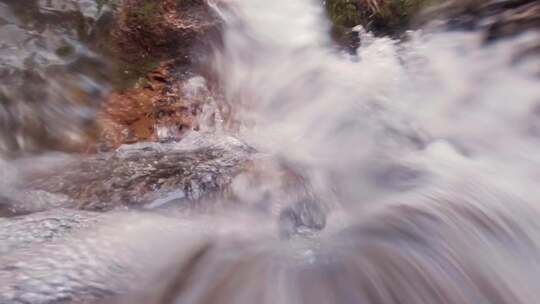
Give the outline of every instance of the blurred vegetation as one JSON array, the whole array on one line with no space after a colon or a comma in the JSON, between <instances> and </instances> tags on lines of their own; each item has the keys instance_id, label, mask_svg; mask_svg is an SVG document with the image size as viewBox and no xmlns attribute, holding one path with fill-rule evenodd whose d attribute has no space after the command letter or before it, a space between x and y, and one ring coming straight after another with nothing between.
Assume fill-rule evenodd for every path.
<instances>
[{"instance_id":1,"label":"blurred vegetation","mask_svg":"<svg viewBox=\"0 0 540 304\"><path fill-rule=\"evenodd\" d=\"M139 5L131 8L128 14L128 18L133 18L133 22L139 22L141 26L152 26L154 22L157 22L162 17L161 14L163 11L162 6L158 2L154 1L143 1L139 3Z\"/></svg>"},{"instance_id":2,"label":"blurred vegetation","mask_svg":"<svg viewBox=\"0 0 540 304\"><path fill-rule=\"evenodd\" d=\"M121 4L122 0L94 0L97 6L98 10L98 11L102 11L105 7L107 7L113 10L118 8Z\"/></svg>"},{"instance_id":3,"label":"blurred vegetation","mask_svg":"<svg viewBox=\"0 0 540 304\"><path fill-rule=\"evenodd\" d=\"M343 31L351 28L359 24L378 35L397 35L409 27L412 19L421 9L435 2L434 0L326 0L325 2L327 11L330 18L334 25L336 31Z\"/></svg>"}]
</instances>

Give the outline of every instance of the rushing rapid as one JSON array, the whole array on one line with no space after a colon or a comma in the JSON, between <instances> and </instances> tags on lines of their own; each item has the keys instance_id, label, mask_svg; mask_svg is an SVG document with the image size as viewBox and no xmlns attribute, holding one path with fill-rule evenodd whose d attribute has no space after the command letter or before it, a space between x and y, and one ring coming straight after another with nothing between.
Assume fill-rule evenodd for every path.
<instances>
[{"instance_id":1,"label":"rushing rapid","mask_svg":"<svg viewBox=\"0 0 540 304\"><path fill-rule=\"evenodd\" d=\"M15 219L0 219L0 303L296 303L451 304L474 303L533 303L540 295L540 205L536 202L540 172L540 87L538 83L539 59L533 56L520 56L520 51L535 45L540 36L532 31L486 45L479 31L450 31L435 24L407 33L401 40L374 36L359 26L355 28L361 44L352 54L337 47L329 36L330 26L321 3L309 0L240 0L208 2L223 22L222 39L214 45L210 66L223 99L215 101L228 109L227 123L220 119L213 130L195 131L179 143L152 143L125 146L81 161L77 156L70 170L53 176L39 172L64 167L65 155L48 155L1 163L0 193L21 206L31 200L29 211L47 210ZM69 206L108 205L104 197L123 206L107 213L69 210ZM202 203L220 208L193 208ZM127 208L144 200L143 208ZM220 189L218 195L198 195ZM53 204L61 196L62 204Z\"/></svg>"},{"instance_id":2,"label":"rushing rapid","mask_svg":"<svg viewBox=\"0 0 540 304\"><path fill-rule=\"evenodd\" d=\"M514 187L524 187L522 178L536 184L535 162L539 147L535 130L540 89L537 84L538 58L516 59L520 51L534 44L539 36L534 32L485 46L480 32L470 32L431 30L408 32L406 42L374 37L358 26L361 44L353 56L332 47L327 34L329 30L322 8L314 1L273 1L270 5L248 0L238 1L220 11L228 23L223 50L216 54L216 68L222 80L228 100L232 103L241 126L239 131L241 138L262 151L267 151L301 167L322 194L338 194L340 203L358 205L401 190L432 185L449 178L460 179L471 170L480 175L497 176L502 181L512 183L521 177Z\"/></svg>"}]
</instances>

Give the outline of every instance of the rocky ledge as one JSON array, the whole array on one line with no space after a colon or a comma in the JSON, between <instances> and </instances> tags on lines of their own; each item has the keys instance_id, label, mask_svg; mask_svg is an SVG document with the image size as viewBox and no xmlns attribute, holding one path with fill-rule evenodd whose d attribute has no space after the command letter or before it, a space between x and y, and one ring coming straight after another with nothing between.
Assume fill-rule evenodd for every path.
<instances>
[{"instance_id":1,"label":"rocky ledge","mask_svg":"<svg viewBox=\"0 0 540 304\"><path fill-rule=\"evenodd\" d=\"M151 209L173 204L178 208L203 208L203 205L191 204L211 195L217 195L229 185L234 177L248 165L253 150L232 137L217 138L211 135L194 132L178 143L141 143L122 146L113 152L64 161L52 168L30 169L22 174L19 191L14 191L8 201L9 208L4 205L3 209L9 209L12 215L28 213L56 208L71 208L94 211L107 211L124 207Z\"/></svg>"}]
</instances>

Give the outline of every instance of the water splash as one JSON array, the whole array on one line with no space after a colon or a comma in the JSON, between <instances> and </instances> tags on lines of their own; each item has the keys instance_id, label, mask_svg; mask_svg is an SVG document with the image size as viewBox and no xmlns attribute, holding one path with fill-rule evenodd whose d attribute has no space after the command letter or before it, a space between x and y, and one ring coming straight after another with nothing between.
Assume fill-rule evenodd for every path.
<instances>
[{"instance_id":1,"label":"water splash","mask_svg":"<svg viewBox=\"0 0 540 304\"><path fill-rule=\"evenodd\" d=\"M536 109L540 100L540 88L537 83L538 60L529 58L516 64L517 51L535 43L539 35L531 33L485 46L480 33L427 31L409 32L406 42L374 37L358 26L361 45L353 56L336 50L328 38L328 24L319 5L314 1L279 1L265 2L241 0L225 8L217 6L227 25L224 35L224 46L216 53L215 66L240 125L239 136L261 151L267 151L302 169L320 196L345 204L359 204L416 187L427 187L461 178L472 170L477 174L505 176L505 182L511 183L518 173L521 178L536 179L539 148L536 132Z\"/></svg>"}]
</instances>

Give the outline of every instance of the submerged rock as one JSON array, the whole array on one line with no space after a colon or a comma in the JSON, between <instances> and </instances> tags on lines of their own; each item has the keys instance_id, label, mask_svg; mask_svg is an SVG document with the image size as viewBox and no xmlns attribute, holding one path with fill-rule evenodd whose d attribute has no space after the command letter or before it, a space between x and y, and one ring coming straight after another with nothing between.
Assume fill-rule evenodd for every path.
<instances>
[{"instance_id":1,"label":"submerged rock","mask_svg":"<svg viewBox=\"0 0 540 304\"><path fill-rule=\"evenodd\" d=\"M21 217L17 217L9 219L0 219L0 256L7 254L15 250L64 238L72 232L79 229L91 229L98 221L98 217L99 213L80 211L65 209L58 209L53 211L38 213Z\"/></svg>"},{"instance_id":2,"label":"submerged rock","mask_svg":"<svg viewBox=\"0 0 540 304\"><path fill-rule=\"evenodd\" d=\"M308 234L320 231L326 226L326 211L321 207L319 203L313 200L304 199L281 211L279 218L279 233L281 237L287 239L296 234Z\"/></svg>"},{"instance_id":3,"label":"submerged rock","mask_svg":"<svg viewBox=\"0 0 540 304\"><path fill-rule=\"evenodd\" d=\"M96 214L78 211L55 210L50 212L35 214L20 218L0 220L0 302L5 304L26 303L87 303L125 293L134 292L133 289L151 285L160 280L172 281L171 276L190 264L198 254L206 249L206 237L202 225L190 225L175 218L146 213L115 212L107 214ZM160 293L160 288L154 289Z\"/></svg>"}]
</instances>

